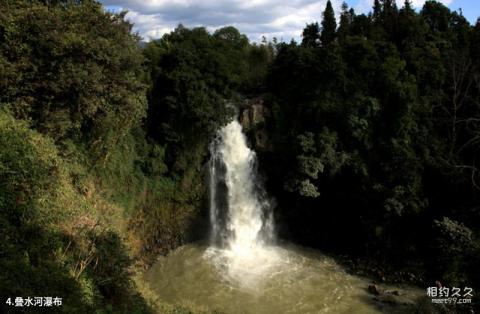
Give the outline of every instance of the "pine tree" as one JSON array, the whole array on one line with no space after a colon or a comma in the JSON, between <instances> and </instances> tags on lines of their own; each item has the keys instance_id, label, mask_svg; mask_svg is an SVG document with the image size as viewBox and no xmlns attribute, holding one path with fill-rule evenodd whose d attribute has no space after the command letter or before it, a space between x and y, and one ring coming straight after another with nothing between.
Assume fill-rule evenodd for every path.
<instances>
[{"instance_id":1,"label":"pine tree","mask_svg":"<svg viewBox=\"0 0 480 314\"><path fill-rule=\"evenodd\" d=\"M471 54L478 64L479 67L480 65L480 18L478 18L472 32L472 44L471 48L472 52Z\"/></svg>"},{"instance_id":2,"label":"pine tree","mask_svg":"<svg viewBox=\"0 0 480 314\"><path fill-rule=\"evenodd\" d=\"M302 46L307 47L318 47L320 40L320 34L319 36L320 31L318 23L310 23L312 24L307 24L302 34L303 39L302 40Z\"/></svg>"},{"instance_id":3,"label":"pine tree","mask_svg":"<svg viewBox=\"0 0 480 314\"><path fill-rule=\"evenodd\" d=\"M409 0L405 0L404 5L404 11L410 13L408 14L413 13L412 4L411 6L411 1Z\"/></svg>"},{"instance_id":4,"label":"pine tree","mask_svg":"<svg viewBox=\"0 0 480 314\"><path fill-rule=\"evenodd\" d=\"M381 14L381 22L383 27L385 31L390 37L392 39L396 38L397 34L398 13L398 9L395 0L381 0L382 6L383 6L383 10Z\"/></svg>"},{"instance_id":5,"label":"pine tree","mask_svg":"<svg viewBox=\"0 0 480 314\"><path fill-rule=\"evenodd\" d=\"M382 0L383 4L383 11L384 19L390 18L390 17L398 11L395 0Z\"/></svg>"},{"instance_id":6,"label":"pine tree","mask_svg":"<svg viewBox=\"0 0 480 314\"><path fill-rule=\"evenodd\" d=\"M328 0L326 6L324 13L323 11L322 29L320 37L321 42L325 46L334 41L334 40L336 36L336 27L337 27L333 9L330 0Z\"/></svg>"},{"instance_id":7,"label":"pine tree","mask_svg":"<svg viewBox=\"0 0 480 314\"><path fill-rule=\"evenodd\" d=\"M416 42L422 38L422 29L420 25L414 10L411 5L411 0L405 0L404 6L400 11L398 17L398 31L397 36L398 42L402 42L407 39L410 41Z\"/></svg>"},{"instance_id":8,"label":"pine tree","mask_svg":"<svg viewBox=\"0 0 480 314\"><path fill-rule=\"evenodd\" d=\"M343 38L348 35L348 34L350 30L351 24L353 20L354 13L353 9L349 9L347 2L343 2L342 7L342 12L340 18L340 24L338 30L338 36L339 38Z\"/></svg>"},{"instance_id":9,"label":"pine tree","mask_svg":"<svg viewBox=\"0 0 480 314\"><path fill-rule=\"evenodd\" d=\"M380 20L382 9L382 7L379 0L374 0L373 11L373 19L376 23L377 22Z\"/></svg>"}]
</instances>

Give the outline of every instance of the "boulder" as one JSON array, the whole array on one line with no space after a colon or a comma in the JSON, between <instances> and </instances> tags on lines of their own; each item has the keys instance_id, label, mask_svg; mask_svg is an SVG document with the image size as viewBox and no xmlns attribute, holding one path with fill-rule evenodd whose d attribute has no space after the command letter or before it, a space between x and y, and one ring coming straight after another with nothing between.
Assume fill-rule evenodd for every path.
<instances>
[{"instance_id":1,"label":"boulder","mask_svg":"<svg viewBox=\"0 0 480 314\"><path fill-rule=\"evenodd\" d=\"M266 121L270 113L268 108L264 104L264 100L260 96L255 98L246 100L242 110L240 111L239 120L245 132L249 137L256 151L268 151L272 150L272 146L270 138L265 126Z\"/></svg>"},{"instance_id":2,"label":"boulder","mask_svg":"<svg viewBox=\"0 0 480 314\"><path fill-rule=\"evenodd\" d=\"M377 286L375 282L374 282L368 286L368 291L373 294L375 295L379 295L383 293L383 291Z\"/></svg>"},{"instance_id":3,"label":"boulder","mask_svg":"<svg viewBox=\"0 0 480 314\"><path fill-rule=\"evenodd\" d=\"M257 127L261 124L265 123L266 119L269 114L268 108L264 104L264 100L260 97L251 99L247 100L246 99L244 107L241 112L240 117L240 122L245 130L248 130Z\"/></svg>"}]
</instances>

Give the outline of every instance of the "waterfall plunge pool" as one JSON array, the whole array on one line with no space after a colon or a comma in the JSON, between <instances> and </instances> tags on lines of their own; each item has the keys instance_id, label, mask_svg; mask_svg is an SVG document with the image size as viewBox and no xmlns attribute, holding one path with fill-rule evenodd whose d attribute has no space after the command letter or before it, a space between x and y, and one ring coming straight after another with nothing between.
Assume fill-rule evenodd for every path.
<instances>
[{"instance_id":1,"label":"waterfall plunge pool","mask_svg":"<svg viewBox=\"0 0 480 314\"><path fill-rule=\"evenodd\" d=\"M283 313L396 313L411 312L412 308L406 305L391 306L373 301L367 290L369 280L347 274L334 260L317 252L290 245L275 245L275 235L269 198L257 176L255 152L248 147L246 138L238 121L233 120L218 131L210 149L210 210L211 234L210 245L192 244L181 247L160 259L146 274L146 279L159 298L168 303L182 305L205 312L270 314ZM403 288L398 298L401 303L410 303L420 291L410 288Z\"/></svg>"},{"instance_id":2,"label":"waterfall plunge pool","mask_svg":"<svg viewBox=\"0 0 480 314\"><path fill-rule=\"evenodd\" d=\"M183 246L158 260L144 276L154 293L164 302L184 306L209 313L275 314L280 313L353 313L357 314L384 313L412 313L414 309L413 305L417 298L425 295L424 291L410 286L394 286L382 285L383 288L399 291L400 296L396 296L396 304L381 303L372 299L373 295L366 290L371 280L349 274L331 258L312 250L288 244L255 248L243 257L232 251L213 248L197 243Z\"/></svg>"}]
</instances>

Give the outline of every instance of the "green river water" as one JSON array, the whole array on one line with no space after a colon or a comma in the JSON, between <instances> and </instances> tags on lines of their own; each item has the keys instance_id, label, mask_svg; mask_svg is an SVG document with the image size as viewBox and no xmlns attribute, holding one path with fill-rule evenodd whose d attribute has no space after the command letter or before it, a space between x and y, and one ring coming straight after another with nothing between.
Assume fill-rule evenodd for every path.
<instances>
[{"instance_id":1,"label":"green river water","mask_svg":"<svg viewBox=\"0 0 480 314\"><path fill-rule=\"evenodd\" d=\"M397 304L393 305L373 300L373 295L368 292L368 285L371 280L349 274L331 258L314 251L290 245L266 247L257 252L251 253L241 258L226 250L213 249L200 244L190 244L179 248L167 256L161 258L146 274L146 279L159 298L165 302L220 313L359 313L413 313L412 305L416 298L424 295L424 290L407 286L381 287L400 291L400 296L396 296Z\"/></svg>"},{"instance_id":2,"label":"green river water","mask_svg":"<svg viewBox=\"0 0 480 314\"><path fill-rule=\"evenodd\" d=\"M272 209L269 198L256 174L256 155L248 146L239 121L233 120L220 129L211 146L209 168L211 245L191 244L179 248L159 260L144 276L152 289L164 302L217 313L244 314L309 313L412 313L414 300L425 291L409 287L392 287L382 286L383 289L398 290L400 296L382 295L383 302L372 300L373 296L368 291L369 279L348 274L335 260L317 252L289 244L276 245ZM224 249L215 248L219 243ZM391 305L386 301L394 301L395 305Z\"/></svg>"}]
</instances>

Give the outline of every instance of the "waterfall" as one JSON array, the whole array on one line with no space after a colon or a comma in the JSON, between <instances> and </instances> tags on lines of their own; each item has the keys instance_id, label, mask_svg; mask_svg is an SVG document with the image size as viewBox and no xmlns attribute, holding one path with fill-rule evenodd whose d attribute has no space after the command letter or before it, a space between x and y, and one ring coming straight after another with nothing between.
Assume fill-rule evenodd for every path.
<instances>
[{"instance_id":1,"label":"waterfall","mask_svg":"<svg viewBox=\"0 0 480 314\"><path fill-rule=\"evenodd\" d=\"M211 243L207 247L199 243L188 244L161 258L151 270L151 283L160 298L170 303L183 304L206 310L225 313L253 313L258 314L283 313L379 313L378 304L364 301L371 298L367 290L368 280L350 275L332 259L311 250L306 250L284 242L272 243L273 235L273 226L268 198L257 175L255 154L248 146L240 124L235 120L219 130L211 145L210 174L210 195ZM393 308L381 308L389 314ZM424 291L418 290L418 296L423 297ZM407 293L402 293L402 303Z\"/></svg>"},{"instance_id":2,"label":"waterfall","mask_svg":"<svg viewBox=\"0 0 480 314\"><path fill-rule=\"evenodd\" d=\"M225 280L249 289L259 289L265 277L273 273L272 270L281 260L279 252L275 246L270 245L274 237L273 222L270 203L261 181L257 175L256 163L256 153L248 148L246 138L238 121L233 120L218 131L216 136L210 147L211 156L210 163L210 201L211 241L210 246L206 251L204 257L211 261Z\"/></svg>"},{"instance_id":3,"label":"waterfall","mask_svg":"<svg viewBox=\"0 0 480 314\"><path fill-rule=\"evenodd\" d=\"M246 138L238 121L234 120L219 130L215 139L210 146L211 155L210 164L210 216L212 229L211 234L211 245L228 249L233 255L244 256L263 247L273 239L273 223L270 203L261 182L258 178L256 168L256 154L248 147Z\"/></svg>"}]
</instances>

